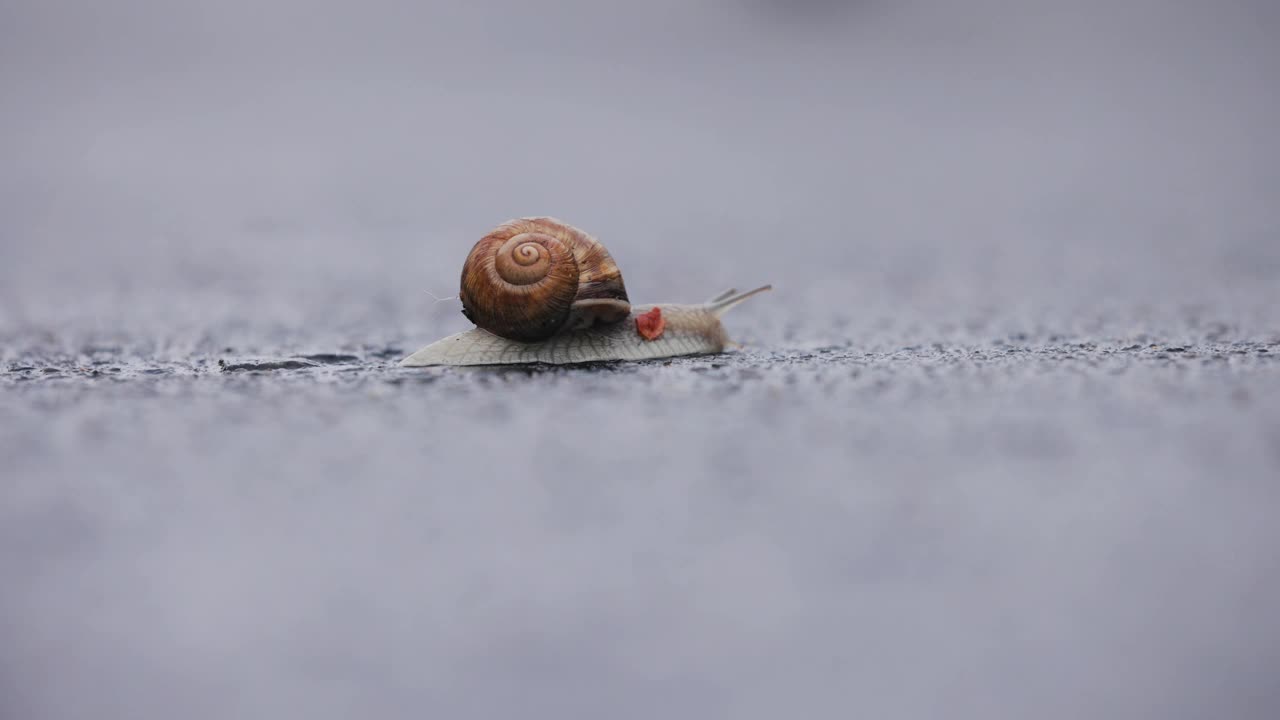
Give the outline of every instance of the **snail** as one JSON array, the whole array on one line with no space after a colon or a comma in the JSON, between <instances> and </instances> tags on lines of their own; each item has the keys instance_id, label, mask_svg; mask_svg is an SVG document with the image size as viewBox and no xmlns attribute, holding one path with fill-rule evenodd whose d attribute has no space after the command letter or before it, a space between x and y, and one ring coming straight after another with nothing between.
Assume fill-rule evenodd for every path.
<instances>
[{"instance_id":1,"label":"snail","mask_svg":"<svg viewBox=\"0 0 1280 720\"><path fill-rule=\"evenodd\" d=\"M588 233L551 217L529 217L512 220L496 227L474 245L463 267L459 296L465 316L478 327L439 340L404 358L399 365L409 367L440 365L568 364L621 360L638 360L723 352L731 343L719 319L726 311L772 286L765 286L743 293L730 289L701 304L631 305L619 269L603 245Z\"/></svg>"}]
</instances>

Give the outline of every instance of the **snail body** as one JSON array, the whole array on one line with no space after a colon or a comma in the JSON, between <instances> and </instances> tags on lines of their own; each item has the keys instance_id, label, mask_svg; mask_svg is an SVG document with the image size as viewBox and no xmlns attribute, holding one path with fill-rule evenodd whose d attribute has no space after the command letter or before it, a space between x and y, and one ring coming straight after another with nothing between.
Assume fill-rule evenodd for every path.
<instances>
[{"instance_id":1,"label":"snail body","mask_svg":"<svg viewBox=\"0 0 1280 720\"><path fill-rule=\"evenodd\" d=\"M603 245L583 231L550 217L516 219L500 225L475 244L463 267L460 296L464 313L477 327L439 340L400 361L403 367L442 365L566 364L623 360L639 360L722 352L731 344L720 320L721 314L770 286L743 293L729 290L702 304L666 304L631 306L619 269Z\"/></svg>"}]
</instances>

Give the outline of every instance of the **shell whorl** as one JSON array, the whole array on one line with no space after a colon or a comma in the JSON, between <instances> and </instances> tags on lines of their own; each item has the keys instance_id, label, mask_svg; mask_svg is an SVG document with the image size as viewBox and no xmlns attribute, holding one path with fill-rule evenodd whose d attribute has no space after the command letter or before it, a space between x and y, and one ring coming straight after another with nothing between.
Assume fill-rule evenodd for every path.
<instances>
[{"instance_id":1,"label":"shell whorl","mask_svg":"<svg viewBox=\"0 0 1280 720\"><path fill-rule=\"evenodd\" d=\"M619 269L603 246L589 234L553 218L521 218L501 224L476 243L463 266L460 295L464 314L478 326L500 337L523 341L543 340L565 330L618 321L628 316L630 306Z\"/></svg>"}]
</instances>

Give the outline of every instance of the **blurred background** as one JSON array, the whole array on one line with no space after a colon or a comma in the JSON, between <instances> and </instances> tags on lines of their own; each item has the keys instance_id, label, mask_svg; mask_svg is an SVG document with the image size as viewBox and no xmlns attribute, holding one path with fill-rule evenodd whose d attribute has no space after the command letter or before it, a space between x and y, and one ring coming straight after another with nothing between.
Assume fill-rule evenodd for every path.
<instances>
[{"instance_id":1,"label":"blurred background","mask_svg":"<svg viewBox=\"0 0 1280 720\"><path fill-rule=\"evenodd\" d=\"M1269 0L848 0L651 0L647 2L192 2L0 0L0 450L6 467L0 510L0 717L780 717L1275 717L1280 710L1280 533L1274 522L1280 452L1280 4ZM727 318L730 333L749 348L735 357L591 372L404 372L387 363L466 324L451 296L471 243L508 217L553 214L602 238L621 267L634 302L698 302L727 287L776 286ZM299 372L221 374L216 363L312 353L350 358Z\"/></svg>"},{"instance_id":2,"label":"blurred background","mask_svg":"<svg viewBox=\"0 0 1280 720\"><path fill-rule=\"evenodd\" d=\"M0 77L6 98L0 128L4 305L10 320L42 323L95 314L135 300L138 313L200 295L206 313L243 316L245 293L298 306L368 307L380 301L419 315L435 311L464 328L455 306L432 307L424 287L442 297L454 292L462 260L474 239L510 216L551 213L606 240L638 300L699 300L725 286L770 281L803 307L911 304L929 312L986 303L1221 300L1243 286L1276 300L1280 101L1276 87L1277 6L1268 0L1084 2L753 0L674 2L303 3L10 2L1 9Z\"/></svg>"}]
</instances>

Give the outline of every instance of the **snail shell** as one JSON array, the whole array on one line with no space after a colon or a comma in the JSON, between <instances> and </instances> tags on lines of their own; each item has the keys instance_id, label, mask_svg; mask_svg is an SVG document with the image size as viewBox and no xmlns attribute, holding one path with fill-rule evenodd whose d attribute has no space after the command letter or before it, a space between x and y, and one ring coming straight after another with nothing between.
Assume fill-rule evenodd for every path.
<instances>
[{"instance_id":1,"label":"snail shell","mask_svg":"<svg viewBox=\"0 0 1280 720\"><path fill-rule=\"evenodd\" d=\"M631 308L620 271L603 245L589 234L554 218L534 217L507 221L484 236L472 249L462 269L460 297L464 315L477 326L503 338L525 342L544 340L560 333L623 320L629 316Z\"/></svg>"}]
</instances>

